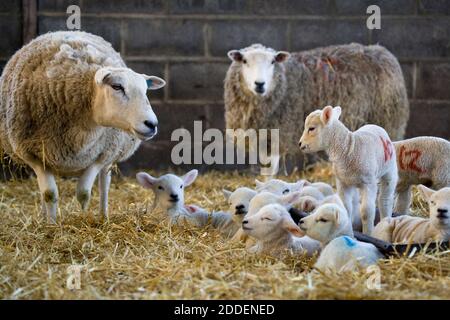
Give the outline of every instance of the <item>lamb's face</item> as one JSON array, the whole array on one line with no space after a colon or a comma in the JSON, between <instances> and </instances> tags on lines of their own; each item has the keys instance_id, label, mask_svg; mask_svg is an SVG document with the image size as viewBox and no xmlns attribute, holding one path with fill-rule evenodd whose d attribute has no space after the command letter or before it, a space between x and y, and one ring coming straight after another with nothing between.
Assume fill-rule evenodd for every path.
<instances>
[{"instance_id":1,"label":"lamb's face","mask_svg":"<svg viewBox=\"0 0 450 320\"><path fill-rule=\"evenodd\" d=\"M341 108L339 107L332 108L331 106L327 106L322 110L316 110L309 114L305 120L305 124L303 133L300 139L299 144L300 150L305 153L312 153L325 150L327 146L328 137L330 136L332 128L330 128L330 124L334 121L338 120L341 113Z\"/></svg>"},{"instance_id":2,"label":"lamb's face","mask_svg":"<svg viewBox=\"0 0 450 320\"><path fill-rule=\"evenodd\" d=\"M249 91L258 96L265 96L271 92L274 88L274 67L276 63L282 63L290 57L289 53L281 51L276 52L272 49L257 45L252 46L241 50L233 50L227 53L230 59L238 63L242 64L242 69L241 74L246 86Z\"/></svg>"},{"instance_id":3,"label":"lamb's face","mask_svg":"<svg viewBox=\"0 0 450 320\"><path fill-rule=\"evenodd\" d=\"M157 178L155 178L146 173L142 172L138 173L136 177L139 183L145 188L153 190L156 196L156 200L163 209L168 209L185 205L184 204L184 188L192 183L196 178L198 173L197 170L192 170L180 178L173 174L167 174Z\"/></svg>"},{"instance_id":4,"label":"lamb's face","mask_svg":"<svg viewBox=\"0 0 450 320\"><path fill-rule=\"evenodd\" d=\"M251 200L257 193L257 192L251 189L244 187L240 187L242 188L238 188L233 192L228 191L223 189L224 195L228 201L230 207L229 210L233 213L232 218L236 223L241 224L244 217L247 213L249 208L249 204Z\"/></svg>"},{"instance_id":5,"label":"lamb's face","mask_svg":"<svg viewBox=\"0 0 450 320\"><path fill-rule=\"evenodd\" d=\"M450 233L450 187L444 188L437 191L428 188L420 184L419 190L428 202L429 206L430 219L432 224L438 229L445 230Z\"/></svg>"},{"instance_id":6,"label":"lamb's face","mask_svg":"<svg viewBox=\"0 0 450 320\"><path fill-rule=\"evenodd\" d=\"M332 240L342 227L346 225L348 218L347 212L341 207L335 204L324 204L317 208L317 209L313 214L301 219L299 223L300 229L306 233L306 235L322 243L328 242Z\"/></svg>"},{"instance_id":7,"label":"lamb's face","mask_svg":"<svg viewBox=\"0 0 450 320\"><path fill-rule=\"evenodd\" d=\"M127 68L112 68L106 67L98 70L95 75L95 81L96 91L93 106L93 117L95 122L99 125L121 129L130 133L142 140L146 140L150 139L156 135L158 122L146 94L147 89L154 90L164 87L165 81L157 77L136 73Z\"/></svg>"},{"instance_id":8,"label":"lamb's face","mask_svg":"<svg viewBox=\"0 0 450 320\"><path fill-rule=\"evenodd\" d=\"M260 209L256 214L245 218L242 223L242 227L245 233L259 240L270 240L279 237L282 233L290 232L297 236L302 236L303 234L297 225L295 224L287 210L282 206L278 204L269 204Z\"/></svg>"},{"instance_id":9,"label":"lamb's face","mask_svg":"<svg viewBox=\"0 0 450 320\"><path fill-rule=\"evenodd\" d=\"M255 181L256 183L256 190L259 192L269 192L278 195L289 194L287 193L293 192L300 191L305 183L302 181L300 181L293 183L286 182L278 179L272 179L263 183L256 179Z\"/></svg>"}]
</instances>

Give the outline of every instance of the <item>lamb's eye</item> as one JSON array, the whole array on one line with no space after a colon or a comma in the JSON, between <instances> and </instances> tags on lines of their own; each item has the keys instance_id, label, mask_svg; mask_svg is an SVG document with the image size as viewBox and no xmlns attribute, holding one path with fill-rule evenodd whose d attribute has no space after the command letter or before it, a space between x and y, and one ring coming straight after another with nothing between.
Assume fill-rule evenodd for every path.
<instances>
[{"instance_id":1,"label":"lamb's eye","mask_svg":"<svg viewBox=\"0 0 450 320\"><path fill-rule=\"evenodd\" d=\"M247 64L247 60L245 59L243 59L243 63L246 64Z\"/></svg>"},{"instance_id":2,"label":"lamb's eye","mask_svg":"<svg viewBox=\"0 0 450 320\"><path fill-rule=\"evenodd\" d=\"M160 190L164 190L164 189L162 186L158 186L159 191Z\"/></svg>"},{"instance_id":3,"label":"lamb's eye","mask_svg":"<svg viewBox=\"0 0 450 320\"><path fill-rule=\"evenodd\" d=\"M308 132L311 132L315 130L315 127L310 127L308 130Z\"/></svg>"},{"instance_id":4,"label":"lamb's eye","mask_svg":"<svg viewBox=\"0 0 450 320\"><path fill-rule=\"evenodd\" d=\"M290 190L288 189L286 189L281 193L285 194L289 193Z\"/></svg>"},{"instance_id":5,"label":"lamb's eye","mask_svg":"<svg viewBox=\"0 0 450 320\"><path fill-rule=\"evenodd\" d=\"M265 220L272 221L274 220L268 217L264 217L260 220Z\"/></svg>"},{"instance_id":6,"label":"lamb's eye","mask_svg":"<svg viewBox=\"0 0 450 320\"><path fill-rule=\"evenodd\" d=\"M435 205L435 202L434 201L430 201L431 206L432 205Z\"/></svg>"},{"instance_id":7,"label":"lamb's eye","mask_svg":"<svg viewBox=\"0 0 450 320\"><path fill-rule=\"evenodd\" d=\"M111 86L114 90L119 91L125 92L124 91L124 89L122 85L118 84L112 84Z\"/></svg>"},{"instance_id":8,"label":"lamb's eye","mask_svg":"<svg viewBox=\"0 0 450 320\"><path fill-rule=\"evenodd\" d=\"M323 218L321 218L317 221L325 223L329 221Z\"/></svg>"},{"instance_id":9,"label":"lamb's eye","mask_svg":"<svg viewBox=\"0 0 450 320\"><path fill-rule=\"evenodd\" d=\"M273 61L270 63L275 64L275 60L271 60Z\"/></svg>"},{"instance_id":10,"label":"lamb's eye","mask_svg":"<svg viewBox=\"0 0 450 320\"><path fill-rule=\"evenodd\" d=\"M183 187L183 185L180 185L180 189L184 188Z\"/></svg>"}]
</instances>

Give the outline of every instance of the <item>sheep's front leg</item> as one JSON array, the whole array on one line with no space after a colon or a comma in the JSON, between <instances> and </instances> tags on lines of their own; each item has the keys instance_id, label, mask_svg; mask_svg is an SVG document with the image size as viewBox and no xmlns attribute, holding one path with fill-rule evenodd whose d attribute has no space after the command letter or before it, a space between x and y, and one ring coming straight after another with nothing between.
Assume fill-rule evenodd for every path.
<instances>
[{"instance_id":1,"label":"sheep's front leg","mask_svg":"<svg viewBox=\"0 0 450 320\"><path fill-rule=\"evenodd\" d=\"M103 168L100 172L99 179L99 183L100 205L100 212L104 217L106 220L108 217L108 195L110 186L111 178L111 173L110 166Z\"/></svg>"},{"instance_id":2,"label":"sheep's front leg","mask_svg":"<svg viewBox=\"0 0 450 320\"><path fill-rule=\"evenodd\" d=\"M411 202L411 186L405 186L407 187L403 187L397 188L396 193L397 191L397 197L394 210L396 213L403 214L408 214Z\"/></svg>"},{"instance_id":3,"label":"sheep's front leg","mask_svg":"<svg viewBox=\"0 0 450 320\"><path fill-rule=\"evenodd\" d=\"M38 163L29 164L34 171L37 177L38 184L41 194L42 208L42 212L48 223L56 224L56 219L58 204L58 191L54 176L48 169L44 169L43 165Z\"/></svg>"},{"instance_id":4,"label":"sheep's front leg","mask_svg":"<svg viewBox=\"0 0 450 320\"><path fill-rule=\"evenodd\" d=\"M350 220L351 218L352 220L353 212L353 200L354 194L356 191L354 187L347 186L342 183L339 179L336 179L336 185L338 194L342 201L343 201L344 205L348 212Z\"/></svg>"},{"instance_id":5,"label":"sheep's front leg","mask_svg":"<svg viewBox=\"0 0 450 320\"><path fill-rule=\"evenodd\" d=\"M364 234L371 235L372 231L373 231L374 225L376 206L375 207L377 196L377 186L376 182L371 184L365 184L360 188L360 192L362 200L361 207L361 212L362 230Z\"/></svg>"},{"instance_id":6,"label":"sheep's front leg","mask_svg":"<svg viewBox=\"0 0 450 320\"><path fill-rule=\"evenodd\" d=\"M76 193L77 199L81 205L83 211L87 209L91 197L91 193L92 187L98 174L103 167L99 164L95 163L87 168L80 178L78 182Z\"/></svg>"},{"instance_id":7,"label":"sheep's front leg","mask_svg":"<svg viewBox=\"0 0 450 320\"><path fill-rule=\"evenodd\" d=\"M380 213L380 220L387 217L391 217L394 203L395 191L398 179L396 174L389 174L389 173L381 178L380 185L380 190L378 200L378 205Z\"/></svg>"}]
</instances>

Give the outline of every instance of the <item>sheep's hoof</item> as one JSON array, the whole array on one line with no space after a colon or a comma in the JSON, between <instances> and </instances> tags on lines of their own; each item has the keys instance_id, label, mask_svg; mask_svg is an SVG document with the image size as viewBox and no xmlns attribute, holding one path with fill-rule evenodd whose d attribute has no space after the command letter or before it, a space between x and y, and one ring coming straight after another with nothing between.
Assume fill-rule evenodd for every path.
<instances>
[{"instance_id":1,"label":"sheep's hoof","mask_svg":"<svg viewBox=\"0 0 450 320\"><path fill-rule=\"evenodd\" d=\"M90 198L90 192L87 190L82 190L77 192L77 199L81 206L83 211L87 210L89 204Z\"/></svg>"}]
</instances>

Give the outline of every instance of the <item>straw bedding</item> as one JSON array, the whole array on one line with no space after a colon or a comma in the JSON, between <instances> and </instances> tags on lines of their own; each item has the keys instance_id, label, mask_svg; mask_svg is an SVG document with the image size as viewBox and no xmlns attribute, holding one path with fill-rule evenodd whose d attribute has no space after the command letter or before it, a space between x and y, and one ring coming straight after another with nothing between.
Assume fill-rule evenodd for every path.
<instances>
[{"instance_id":1,"label":"straw bedding","mask_svg":"<svg viewBox=\"0 0 450 320\"><path fill-rule=\"evenodd\" d=\"M40 202L36 179L0 183L0 298L7 299L252 299L430 299L440 298L450 299L450 255L448 251L430 254L417 253L414 257L393 258L380 261L381 275L381 290L369 289L366 284L369 275L363 272L332 276L310 273L315 258L287 257L279 260L268 257L257 257L247 254L242 245L230 245L214 230L208 228L187 230L169 228L159 212L147 212L153 200L152 194L138 186L134 179L115 176L110 193L110 220L106 223L93 214L98 211L98 194L95 189L89 212L82 213L74 196L75 181L58 179L58 184L61 196L59 223L54 226L45 225L41 219ZM226 209L227 205L220 190L223 186L231 189L243 185L252 186L255 176L239 173L210 172L200 176L192 187L187 188L186 202L198 204L212 210ZM331 174L329 166L319 164L303 173L290 176L289 180L305 176L315 181L331 181ZM81 265L81 290L66 289L67 268L74 264ZM414 196L414 214L426 214L426 204Z\"/></svg>"}]
</instances>

